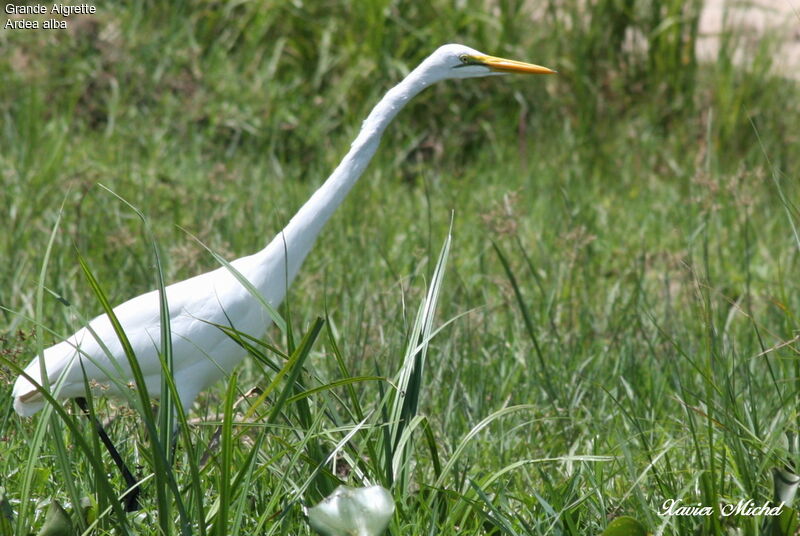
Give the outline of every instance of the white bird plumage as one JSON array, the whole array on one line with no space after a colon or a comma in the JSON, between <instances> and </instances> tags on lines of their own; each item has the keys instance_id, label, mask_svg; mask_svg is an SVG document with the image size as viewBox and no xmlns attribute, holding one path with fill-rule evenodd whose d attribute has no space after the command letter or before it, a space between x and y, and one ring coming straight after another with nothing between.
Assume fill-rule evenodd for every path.
<instances>
[{"instance_id":1,"label":"white bird plumage","mask_svg":"<svg viewBox=\"0 0 800 536\"><path fill-rule=\"evenodd\" d=\"M449 44L439 48L385 95L369 114L349 151L331 175L299 210L284 229L263 250L230 263L274 306L279 305L320 231L361 175L377 149L382 133L402 107L423 89L438 81L451 78L468 78L507 73L547 74L555 72L540 66L489 56L463 45ZM200 392L232 371L245 355L242 349L214 324L226 325L253 336L262 336L271 319L256 298L244 287L226 266L165 287L172 335L174 376L182 405L188 409ZM61 382L59 398L74 398L85 396L84 372L90 382L103 385L107 394L120 395L117 384L124 385L134 380L131 369L119 340L107 315L101 315L63 341L44 350L44 365L49 385ZM135 352L150 394L159 398L162 370L158 355L161 339L158 291L151 291L121 304L113 309ZM46 404L37 386L20 374L13 387L14 409L22 416L33 415ZM24 370L37 384L42 384L41 367L37 356Z\"/></svg>"}]
</instances>

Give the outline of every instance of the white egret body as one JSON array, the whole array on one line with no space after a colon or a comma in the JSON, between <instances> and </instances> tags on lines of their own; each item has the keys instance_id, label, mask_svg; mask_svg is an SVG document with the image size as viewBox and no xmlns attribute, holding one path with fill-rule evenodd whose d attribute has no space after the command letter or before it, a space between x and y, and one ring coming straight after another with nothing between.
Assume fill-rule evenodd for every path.
<instances>
[{"instance_id":1,"label":"white egret body","mask_svg":"<svg viewBox=\"0 0 800 536\"><path fill-rule=\"evenodd\" d=\"M554 71L535 65L488 56L463 45L449 44L438 49L384 96L368 116L349 151L333 173L300 209L283 230L260 252L231 262L273 306L279 305L321 229L344 199L375 153L384 130L404 105L422 90L435 82L450 78L471 78L506 73L548 74ZM174 377L181 403L187 409L201 391L232 371L244 356L243 350L214 324L227 325L253 336L262 336L271 319L260 304L226 267L222 267L166 287L172 336ZM64 375L59 398L76 398L86 395L81 361L89 382L105 386L105 394L120 394L108 375L125 384L134 381L130 366L108 316L102 314L62 342L44 350L43 354L48 383L52 385ZM159 398L161 383L161 366L158 354L161 340L158 290L134 298L113 309L135 352L150 394ZM41 409L45 402L38 387L20 375L13 388L14 408L20 415L29 416ZM41 384L41 369L38 356L25 369L25 373Z\"/></svg>"}]
</instances>

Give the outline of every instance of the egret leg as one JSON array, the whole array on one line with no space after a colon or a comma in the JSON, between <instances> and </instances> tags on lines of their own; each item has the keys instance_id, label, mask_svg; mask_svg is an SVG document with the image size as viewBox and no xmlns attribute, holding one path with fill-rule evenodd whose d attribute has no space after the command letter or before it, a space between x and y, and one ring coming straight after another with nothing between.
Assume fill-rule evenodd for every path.
<instances>
[{"instance_id":1,"label":"egret leg","mask_svg":"<svg viewBox=\"0 0 800 536\"><path fill-rule=\"evenodd\" d=\"M170 454L169 463L174 466L175 462L177 446L178 442L179 430L180 423L176 423L175 427L172 432L171 439Z\"/></svg>"},{"instance_id":2,"label":"egret leg","mask_svg":"<svg viewBox=\"0 0 800 536\"><path fill-rule=\"evenodd\" d=\"M127 487L127 492L123 499L123 505L126 512L133 512L139 510L139 498L140 490L138 481L130 471L104 429L102 425L90 411L85 398L81 397L74 399L85 415L90 419L97 433L123 477Z\"/></svg>"}]
</instances>

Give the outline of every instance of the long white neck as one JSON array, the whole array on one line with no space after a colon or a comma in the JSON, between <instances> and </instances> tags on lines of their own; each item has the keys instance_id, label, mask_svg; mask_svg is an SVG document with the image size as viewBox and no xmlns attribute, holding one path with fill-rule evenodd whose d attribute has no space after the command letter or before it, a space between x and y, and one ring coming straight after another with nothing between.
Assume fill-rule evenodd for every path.
<instances>
[{"instance_id":1,"label":"long white neck","mask_svg":"<svg viewBox=\"0 0 800 536\"><path fill-rule=\"evenodd\" d=\"M373 109L363 124L349 151L330 176L292 218L288 224L266 248L251 257L250 281L275 305L283 299L285 290L294 278L324 225L343 201L374 155L384 130L405 104L431 83L424 75L421 65L386 94Z\"/></svg>"}]
</instances>

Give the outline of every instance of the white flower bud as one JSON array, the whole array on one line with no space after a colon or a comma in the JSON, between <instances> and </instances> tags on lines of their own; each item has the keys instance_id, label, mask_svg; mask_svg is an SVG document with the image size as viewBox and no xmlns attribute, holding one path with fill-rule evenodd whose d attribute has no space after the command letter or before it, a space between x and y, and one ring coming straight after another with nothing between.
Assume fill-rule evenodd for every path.
<instances>
[{"instance_id":1,"label":"white flower bud","mask_svg":"<svg viewBox=\"0 0 800 536\"><path fill-rule=\"evenodd\" d=\"M307 512L310 524L314 529L327 536L378 536L385 530L394 511L394 502L389 492L381 486L374 486L363 488L354 488L340 485L334 492Z\"/></svg>"}]
</instances>

